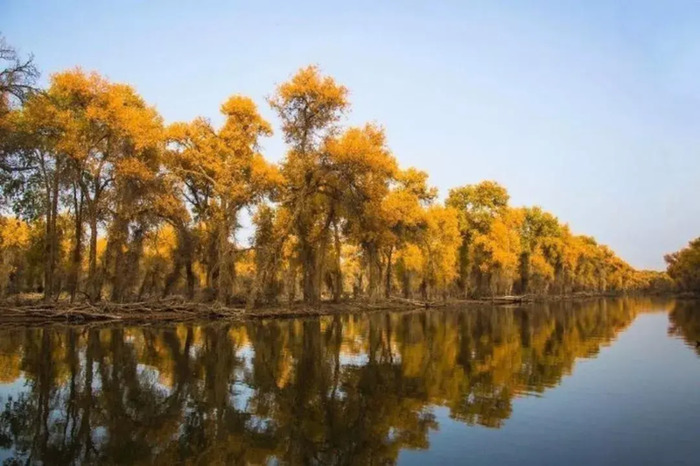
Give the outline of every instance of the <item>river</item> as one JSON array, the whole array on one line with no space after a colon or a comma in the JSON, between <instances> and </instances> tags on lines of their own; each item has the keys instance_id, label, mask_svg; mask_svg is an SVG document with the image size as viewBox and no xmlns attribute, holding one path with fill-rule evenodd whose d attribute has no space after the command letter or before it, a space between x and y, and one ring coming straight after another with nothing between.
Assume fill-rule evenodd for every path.
<instances>
[{"instance_id":1,"label":"river","mask_svg":"<svg viewBox=\"0 0 700 466\"><path fill-rule=\"evenodd\" d=\"M700 464L700 302L645 298L618 298L512 307L485 307L380 313L300 319L137 326L104 325L92 326L0 327L0 459L7 464L32 463L57 464L467 464L531 465L592 464Z\"/></svg>"}]
</instances>

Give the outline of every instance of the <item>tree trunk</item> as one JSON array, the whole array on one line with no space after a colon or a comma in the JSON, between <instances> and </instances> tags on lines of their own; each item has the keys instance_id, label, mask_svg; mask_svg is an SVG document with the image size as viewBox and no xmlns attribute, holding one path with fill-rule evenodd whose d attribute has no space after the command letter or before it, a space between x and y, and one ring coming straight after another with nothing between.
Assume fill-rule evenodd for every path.
<instances>
[{"instance_id":1,"label":"tree trunk","mask_svg":"<svg viewBox=\"0 0 700 466\"><path fill-rule=\"evenodd\" d=\"M128 266L125 251L128 241L128 221L121 215L117 214L114 219L109 230L108 237L107 246L103 263L104 274L112 285L111 296L111 300L120 303L123 299L124 290L127 279L127 272Z\"/></svg>"},{"instance_id":2,"label":"tree trunk","mask_svg":"<svg viewBox=\"0 0 700 466\"><path fill-rule=\"evenodd\" d=\"M386 283L385 292L386 298L390 298L392 291L392 266L393 246L390 246L387 253L387 262L386 279Z\"/></svg>"},{"instance_id":3,"label":"tree trunk","mask_svg":"<svg viewBox=\"0 0 700 466\"><path fill-rule=\"evenodd\" d=\"M53 254L53 239L52 218L50 208L46 214L45 237L44 252L44 300L49 302L52 298L53 292L53 260L52 262Z\"/></svg>"},{"instance_id":4,"label":"tree trunk","mask_svg":"<svg viewBox=\"0 0 700 466\"><path fill-rule=\"evenodd\" d=\"M233 282L235 275L235 266L233 246L229 240L230 232L228 222L225 220L218 230L218 238L219 262L217 286L216 294L218 303L229 304L233 289Z\"/></svg>"},{"instance_id":5,"label":"tree trunk","mask_svg":"<svg viewBox=\"0 0 700 466\"><path fill-rule=\"evenodd\" d=\"M91 301L95 301L99 299L100 290L98 290L97 263L97 237L98 233L97 228L97 214L92 207L89 221L90 229L89 259L88 276L88 296Z\"/></svg>"},{"instance_id":6,"label":"tree trunk","mask_svg":"<svg viewBox=\"0 0 700 466\"><path fill-rule=\"evenodd\" d=\"M287 301L291 305L296 299L297 279L297 275L296 268L290 263L286 272L286 276L285 283L286 281Z\"/></svg>"},{"instance_id":7,"label":"tree trunk","mask_svg":"<svg viewBox=\"0 0 700 466\"><path fill-rule=\"evenodd\" d=\"M428 301L428 287L427 283L425 279L423 279L420 286L420 290L421 296L424 301Z\"/></svg>"},{"instance_id":8,"label":"tree trunk","mask_svg":"<svg viewBox=\"0 0 700 466\"><path fill-rule=\"evenodd\" d=\"M369 268L369 276L368 293L370 302L373 303L377 301L381 279L381 268L379 262L378 252L375 244L371 243L365 246L365 250L367 251L368 264Z\"/></svg>"},{"instance_id":9,"label":"tree trunk","mask_svg":"<svg viewBox=\"0 0 700 466\"><path fill-rule=\"evenodd\" d=\"M191 233L186 224L177 224L177 232L178 244L175 253L173 270L167 277L163 292L163 297L169 295L179 276L183 267L185 268L187 292L187 298L191 300L194 298L195 278L193 267L194 241Z\"/></svg>"},{"instance_id":10,"label":"tree trunk","mask_svg":"<svg viewBox=\"0 0 700 466\"><path fill-rule=\"evenodd\" d=\"M409 299L412 297L411 288L411 272L407 270L405 270L403 274L403 294L404 298Z\"/></svg>"},{"instance_id":11,"label":"tree trunk","mask_svg":"<svg viewBox=\"0 0 700 466\"><path fill-rule=\"evenodd\" d=\"M333 208L327 214L316 250L315 259L315 273L313 278L316 298L316 302L320 301L321 293L326 262L326 252L328 247L330 228L333 223L335 215Z\"/></svg>"},{"instance_id":12,"label":"tree trunk","mask_svg":"<svg viewBox=\"0 0 700 466\"><path fill-rule=\"evenodd\" d=\"M530 254L527 252L523 252L520 256L519 264L520 274L520 283L519 290L520 294L527 294L530 290Z\"/></svg>"},{"instance_id":13,"label":"tree trunk","mask_svg":"<svg viewBox=\"0 0 700 466\"><path fill-rule=\"evenodd\" d=\"M116 270L118 270L121 277L121 288L119 298L120 302L126 299L133 299L134 291L138 283L140 272L141 259L143 255L143 245L146 229L145 225L140 225L134 233L133 237L129 243L128 249L123 261L118 264ZM123 264L120 269L120 264Z\"/></svg>"},{"instance_id":14,"label":"tree trunk","mask_svg":"<svg viewBox=\"0 0 700 466\"><path fill-rule=\"evenodd\" d=\"M320 299L320 294L316 286L316 252L311 244L310 245L306 238L300 241L301 250L300 252L302 267L303 278L302 289L304 302L311 304L317 304Z\"/></svg>"},{"instance_id":15,"label":"tree trunk","mask_svg":"<svg viewBox=\"0 0 700 466\"><path fill-rule=\"evenodd\" d=\"M82 256L83 217L83 203L82 192L78 198L78 191L74 185L73 189L74 211L74 245L71 257L71 267L69 279L70 298L71 304L75 299L79 285Z\"/></svg>"},{"instance_id":16,"label":"tree trunk","mask_svg":"<svg viewBox=\"0 0 700 466\"><path fill-rule=\"evenodd\" d=\"M461 293L463 298L467 298L469 294L469 274L470 270L469 263L469 242L467 237L465 236L462 240L459 250L459 284Z\"/></svg>"},{"instance_id":17,"label":"tree trunk","mask_svg":"<svg viewBox=\"0 0 700 466\"><path fill-rule=\"evenodd\" d=\"M333 293L333 301L338 302L342 298L343 288L343 281L341 265L342 244L341 243L338 223L334 221L334 237L335 259L335 279Z\"/></svg>"},{"instance_id":18,"label":"tree trunk","mask_svg":"<svg viewBox=\"0 0 700 466\"><path fill-rule=\"evenodd\" d=\"M206 282L205 287L211 291L215 289L218 285L218 279L220 264L219 265L220 257L219 244L220 242L218 226L215 226L215 229L209 233L206 248L206 260L207 264Z\"/></svg>"},{"instance_id":19,"label":"tree trunk","mask_svg":"<svg viewBox=\"0 0 700 466\"><path fill-rule=\"evenodd\" d=\"M47 200L48 206L46 218L45 262L44 275L44 298L47 302L52 299L55 291L54 283L56 271L56 267L58 252L57 222L58 208L58 193L59 195L58 175L54 173L49 192L47 194Z\"/></svg>"}]
</instances>

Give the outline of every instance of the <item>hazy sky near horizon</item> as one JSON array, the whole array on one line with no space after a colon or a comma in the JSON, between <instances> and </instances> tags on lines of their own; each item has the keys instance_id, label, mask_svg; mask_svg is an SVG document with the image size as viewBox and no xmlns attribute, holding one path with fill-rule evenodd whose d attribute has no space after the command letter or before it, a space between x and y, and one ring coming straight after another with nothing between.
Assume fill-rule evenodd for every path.
<instances>
[{"instance_id":1,"label":"hazy sky near horizon","mask_svg":"<svg viewBox=\"0 0 700 466\"><path fill-rule=\"evenodd\" d=\"M177 2L128 0L117 2L0 0L0 33L22 53L33 53L45 84L52 73L76 66L102 73L114 81L127 82L159 110L167 123L202 115L220 121L218 107L231 93L247 94L257 102L263 115L276 125L276 135L263 142L266 157L279 161L286 151L274 116L264 98L302 66L314 63L350 89L352 106L347 123L379 122L386 128L389 144L401 165L425 169L444 198L449 188L492 178L508 188L513 205L540 205L571 225L573 232L594 236L636 267L663 269L663 254L678 249L700 233L700 2L682 1L393 1L217 1Z\"/></svg>"}]
</instances>

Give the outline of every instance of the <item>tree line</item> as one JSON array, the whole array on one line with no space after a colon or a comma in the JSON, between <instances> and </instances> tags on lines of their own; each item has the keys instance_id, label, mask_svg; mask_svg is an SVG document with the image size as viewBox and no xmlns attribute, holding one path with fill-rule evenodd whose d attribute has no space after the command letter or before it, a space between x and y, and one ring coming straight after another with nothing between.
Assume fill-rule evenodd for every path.
<instances>
[{"instance_id":1,"label":"tree line","mask_svg":"<svg viewBox=\"0 0 700 466\"><path fill-rule=\"evenodd\" d=\"M690 242L687 246L675 252L665 256L665 260L667 264L667 273L674 282L677 288L682 291L691 293L700 294L700 236Z\"/></svg>"},{"instance_id":2,"label":"tree line","mask_svg":"<svg viewBox=\"0 0 700 466\"><path fill-rule=\"evenodd\" d=\"M567 294L577 292L620 292L670 287L666 274L636 270L590 236L576 235L556 217L538 207L510 207L507 189L492 180L451 189L443 203L423 170L400 167L381 126L372 123L348 128L343 119L349 109L348 89L313 66L304 67L277 88L267 102L279 118L287 152L281 163L271 163L261 152L261 141L274 131L249 97L234 94L222 103L223 124L217 126L205 118L169 124L132 87L77 68L53 74L46 89L36 89L37 69L2 41L0 52L4 70L0 76L0 190L6 210L0 221L0 295L40 290L48 301L59 298L124 301L176 295L224 303L317 302L358 296L372 301L393 296L427 299L479 297L514 294ZM252 213L254 232L249 245L235 241L245 211Z\"/></svg>"}]
</instances>

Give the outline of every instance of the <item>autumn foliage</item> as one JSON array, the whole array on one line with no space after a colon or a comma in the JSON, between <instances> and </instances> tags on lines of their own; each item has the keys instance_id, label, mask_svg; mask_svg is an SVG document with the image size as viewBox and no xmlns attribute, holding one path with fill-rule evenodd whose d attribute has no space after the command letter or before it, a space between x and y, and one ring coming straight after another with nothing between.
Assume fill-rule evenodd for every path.
<instances>
[{"instance_id":1,"label":"autumn foliage","mask_svg":"<svg viewBox=\"0 0 700 466\"><path fill-rule=\"evenodd\" d=\"M219 127L203 117L170 125L129 86L77 68L52 75L47 89L26 92L36 75L34 68L0 84L0 187L6 209L0 223L0 294L41 290L47 298L130 301L178 294L193 300L248 303L336 300L363 297L371 301L392 296L423 299L468 298L516 294L560 294L644 290L667 283L663 274L637 271L591 237L576 235L553 215L537 207L511 207L506 189L492 180L451 189L443 203L423 171L400 166L380 125L343 126L343 117L349 110L348 90L314 66L308 66L277 87L267 102L277 114L288 153L279 164L269 162L261 152L261 140L274 131L249 97L236 95L224 100L220 109L224 119ZM251 213L254 229L250 243L236 240L243 212ZM13 56L4 64L10 67L22 64Z\"/></svg>"},{"instance_id":2,"label":"autumn foliage","mask_svg":"<svg viewBox=\"0 0 700 466\"><path fill-rule=\"evenodd\" d=\"M668 274L682 291L693 292L700 293L700 237L690 242L687 247L671 254L666 255L665 259L668 265Z\"/></svg>"}]
</instances>

